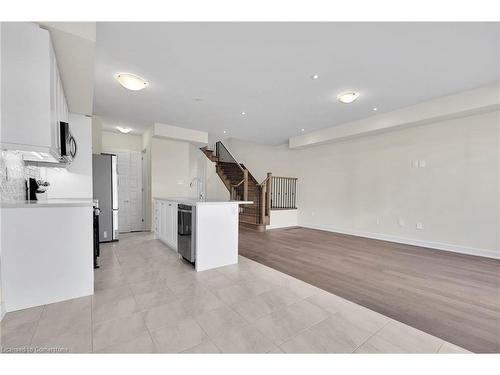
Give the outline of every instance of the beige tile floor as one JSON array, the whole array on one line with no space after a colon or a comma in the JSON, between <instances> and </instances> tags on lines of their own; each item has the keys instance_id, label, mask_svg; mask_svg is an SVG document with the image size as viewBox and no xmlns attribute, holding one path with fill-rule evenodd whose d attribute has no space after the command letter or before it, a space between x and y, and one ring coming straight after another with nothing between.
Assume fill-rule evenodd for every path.
<instances>
[{"instance_id":1,"label":"beige tile floor","mask_svg":"<svg viewBox=\"0 0 500 375\"><path fill-rule=\"evenodd\" d=\"M39 351L98 353L359 353L461 353L466 351L461 348L348 301L284 274L243 257L239 257L239 264L198 273L188 264L179 259L177 254L147 233L123 235L119 242L102 246L100 262L101 268L95 272L95 295L9 313L1 323L1 344L3 353L15 348L35 348Z\"/></svg>"}]
</instances>

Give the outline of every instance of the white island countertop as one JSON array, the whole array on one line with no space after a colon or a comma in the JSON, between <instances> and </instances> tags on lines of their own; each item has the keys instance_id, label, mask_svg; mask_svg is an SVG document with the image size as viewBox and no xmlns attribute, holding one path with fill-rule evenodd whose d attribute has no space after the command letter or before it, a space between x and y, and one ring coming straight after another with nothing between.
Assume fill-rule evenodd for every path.
<instances>
[{"instance_id":1,"label":"white island countertop","mask_svg":"<svg viewBox=\"0 0 500 375\"><path fill-rule=\"evenodd\" d=\"M238 263L239 219L240 205L254 203L250 201L220 200L199 200L195 198L179 197L154 197L154 201L158 203L155 209L156 219L156 231L158 238L176 250L179 250L179 238L190 235L183 240L182 253L186 255L186 248L191 247L191 256L194 246L195 271L203 271ZM178 209L177 205L185 205L193 207L191 218L191 233L178 233Z\"/></svg>"},{"instance_id":2,"label":"white island countertop","mask_svg":"<svg viewBox=\"0 0 500 375\"><path fill-rule=\"evenodd\" d=\"M243 201L229 200L223 201L225 200L220 200L206 199L202 200L194 198L180 197L165 197L167 198L159 197L155 197L154 200L160 200L174 202L186 205L196 206L201 205L216 205L239 204L252 204L254 201Z\"/></svg>"},{"instance_id":3,"label":"white island countertop","mask_svg":"<svg viewBox=\"0 0 500 375\"><path fill-rule=\"evenodd\" d=\"M0 208L39 208L62 207L93 207L93 198L58 198L56 199L42 199L35 201L4 202L0 203Z\"/></svg>"}]
</instances>

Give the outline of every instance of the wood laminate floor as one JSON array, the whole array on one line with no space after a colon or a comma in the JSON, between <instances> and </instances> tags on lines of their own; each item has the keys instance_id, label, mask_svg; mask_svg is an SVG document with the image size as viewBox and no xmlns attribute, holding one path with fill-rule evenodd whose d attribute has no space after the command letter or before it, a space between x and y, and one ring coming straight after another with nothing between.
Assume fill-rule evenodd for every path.
<instances>
[{"instance_id":1,"label":"wood laminate floor","mask_svg":"<svg viewBox=\"0 0 500 375\"><path fill-rule=\"evenodd\" d=\"M481 353L500 352L500 260L464 255L443 251L304 228L273 229L262 233L244 229L240 229L239 251L242 255L399 321L472 351Z\"/></svg>"}]
</instances>

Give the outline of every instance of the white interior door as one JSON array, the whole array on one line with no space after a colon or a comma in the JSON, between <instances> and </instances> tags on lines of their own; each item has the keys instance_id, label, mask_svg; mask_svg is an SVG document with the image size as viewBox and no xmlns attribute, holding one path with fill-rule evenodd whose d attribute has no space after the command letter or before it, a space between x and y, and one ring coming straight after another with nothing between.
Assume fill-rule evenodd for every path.
<instances>
[{"instance_id":1,"label":"white interior door","mask_svg":"<svg viewBox=\"0 0 500 375\"><path fill-rule=\"evenodd\" d=\"M130 152L126 151L116 152L117 158L117 162L118 186L119 208L118 212L119 220L118 219L119 232L131 232L131 224L129 218L129 209L130 205L129 192L129 182L130 160Z\"/></svg>"},{"instance_id":2,"label":"white interior door","mask_svg":"<svg viewBox=\"0 0 500 375\"><path fill-rule=\"evenodd\" d=\"M118 225L120 233L135 231L144 231L143 211L142 180L142 157L141 152L137 151L121 150L107 150L107 152L115 154L117 158L118 196L119 207L118 214Z\"/></svg>"},{"instance_id":3,"label":"white interior door","mask_svg":"<svg viewBox=\"0 0 500 375\"><path fill-rule=\"evenodd\" d=\"M130 231L140 231L144 229L143 214L142 189L142 153L134 151L130 153L130 161L128 177L128 194L129 206L128 208Z\"/></svg>"}]
</instances>

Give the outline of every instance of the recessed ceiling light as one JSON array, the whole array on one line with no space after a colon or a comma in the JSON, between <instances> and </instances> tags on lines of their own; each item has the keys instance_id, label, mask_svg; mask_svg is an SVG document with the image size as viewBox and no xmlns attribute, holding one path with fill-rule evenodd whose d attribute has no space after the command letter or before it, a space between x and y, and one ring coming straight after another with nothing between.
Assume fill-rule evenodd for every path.
<instances>
[{"instance_id":1,"label":"recessed ceiling light","mask_svg":"<svg viewBox=\"0 0 500 375\"><path fill-rule=\"evenodd\" d=\"M225 134L228 132L225 130L222 132Z\"/></svg>"},{"instance_id":2,"label":"recessed ceiling light","mask_svg":"<svg viewBox=\"0 0 500 375\"><path fill-rule=\"evenodd\" d=\"M305 130L306 129L301 129L301 132L304 132Z\"/></svg>"},{"instance_id":3,"label":"recessed ceiling light","mask_svg":"<svg viewBox=\"0 0 500 375\"><path fill-rule=\"evenodd\" d=\"M195 101L200 102L203 100L201 97L195 97L194 101L195 99Z\"/></svg>"},{"instance_id":4,"label":"recessed ceiling light","mask_svg":"<svg viewBox=\"0 0 500 375\"><path fill-rule=\"evenodd\" d=\"M241 112L241 115L244 116L246 115L246 112L242 111L244 112Z\"/></svg>"},{"instance_id":5,"label":"recessed ceiling light","mask_svg":"<svg viewBox=\"0 0 500 375\"><path fill-rule=\"evenodd\" d=\"M117 129L122 133L127 134L133 130L130 128L125 128L118 126L117 125Z\"/></svg>"},{"instance_id":6,"label":"recessed ceiling light","mask_svg":"<svg viewBox=\"0 0 500 375\"><path fill-rule=\"evenodd\" d=\"M345 92L338 95L337 98L341 103L348 104L354 102L360 95L360 93L359 92L351 91L349 92Z\"/></svg>"},{"instance_id":7,"label":"recessed ceiling light","mask_svg":"<svg viewBox=\"0 0 500 375\"><path fill-rule=\"evenodd\" d=\"M319 76L318 74L315 74L311 76L311 79L316 80L320 77Z\"/></svg>"},{"instance_id":8,"label":"recessed ceiling light","mask_svg":"<svg viewBox=\"0 0 500 375\"><path fill-rule=\"evenodd\" d=\"M134 74L128 73L119 73L115 75L116 80L124 87L127 89L134 91L138 91L143 89L147 87L149 83L143 78Z\"/></svg>"},{"instance_id":9,"label":"recessed ceiling light","mask_svg":"<svg viewBox=\"0 0 500 375\"><path fill-rule=\"evenodd\" d=\"M377 107L373 107L373 111L377 111L379 109Z\"/></svg>"}]
</instances>

